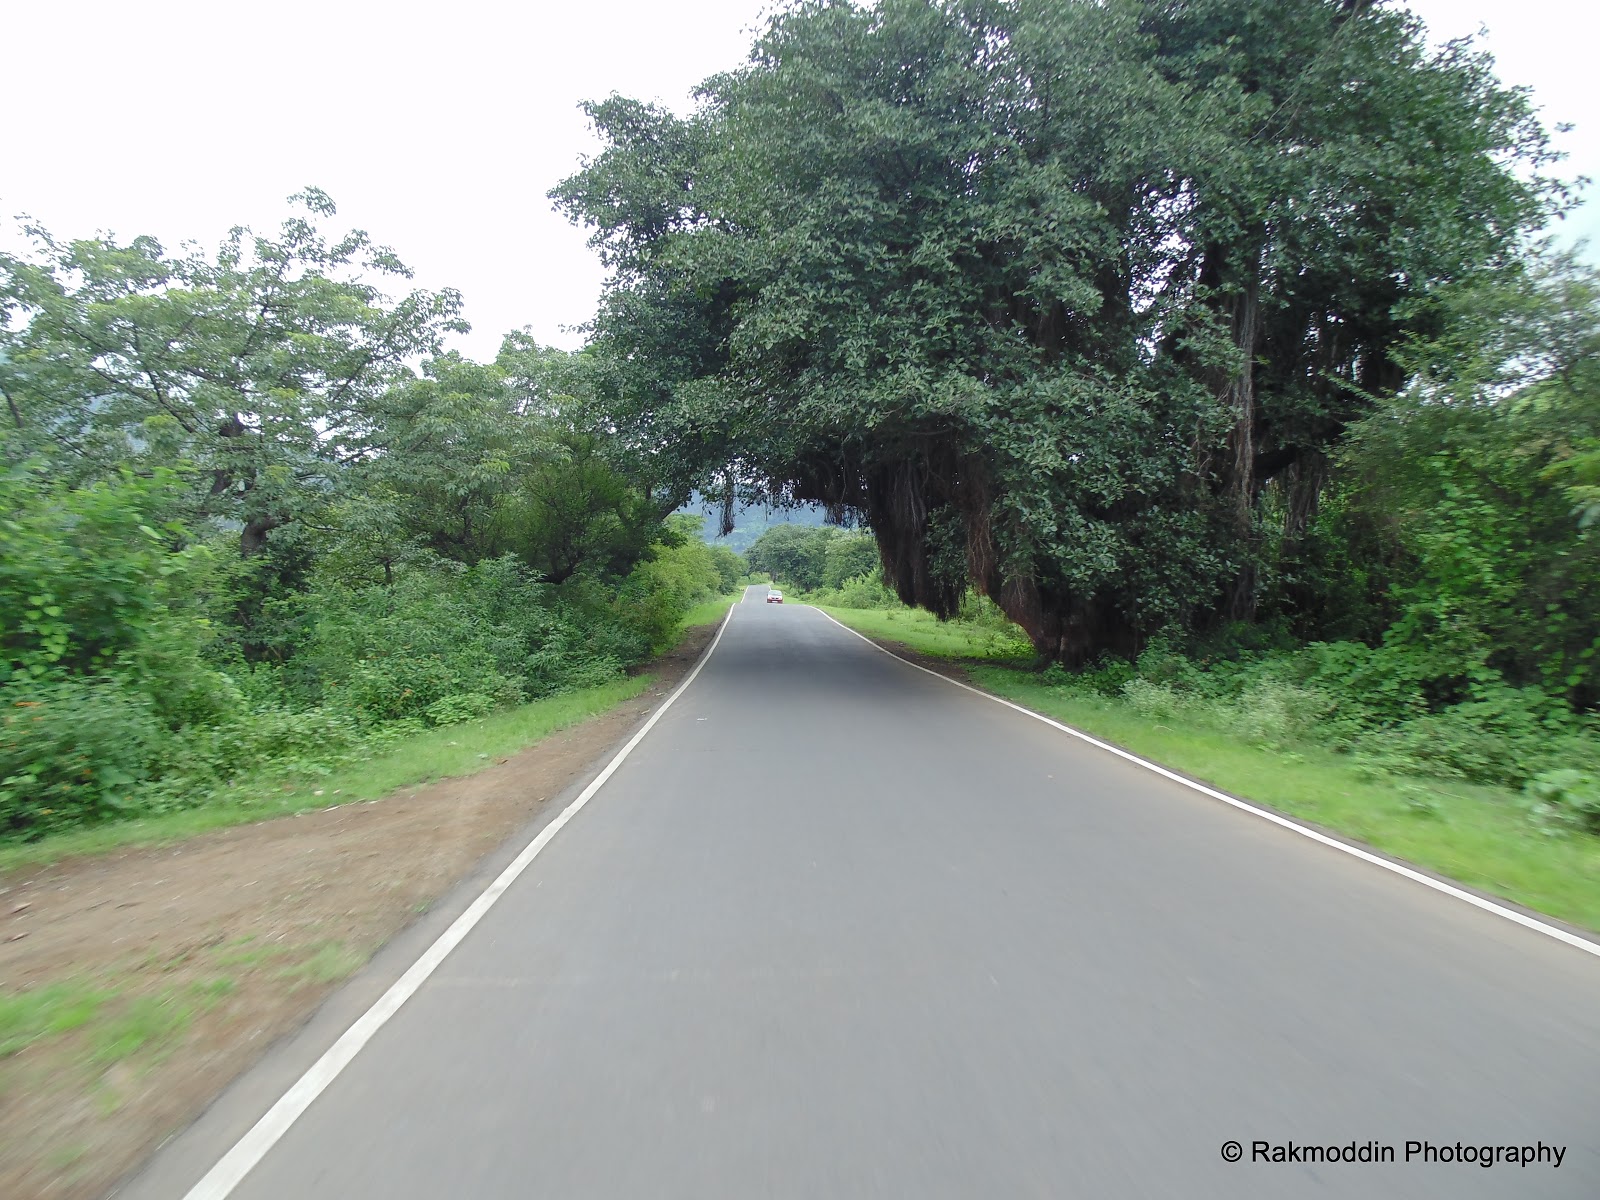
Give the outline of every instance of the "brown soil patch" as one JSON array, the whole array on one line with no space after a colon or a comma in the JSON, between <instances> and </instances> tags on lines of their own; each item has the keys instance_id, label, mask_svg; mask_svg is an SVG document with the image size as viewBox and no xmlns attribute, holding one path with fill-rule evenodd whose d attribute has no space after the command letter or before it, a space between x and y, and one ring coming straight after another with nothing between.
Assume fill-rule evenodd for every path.
<instances>
[{"instance_id":1,"label":"brown soil patch","mask_svg":"<svg viewBox=\"0 0 1600 1200\"><path fill-rule=\"evenodd\" d=\"M170 1135L181 1129L274 1042L299 1027L338 983L451 887L622 739L690 669L715 631L705 626L656 664L657 686L609 712L556 734L475 775L402 790L380 801L352 804L199 835L174 846L113 852L18 872L0 882L0 977L7 993L55 985L102 998L101 1019L76 1031L53 1034L0 1059L0 1195L15 1200L90 1200L103 1194ZM146 1041L132 1055L118 1055L106 1042L119 1033Z\"/></svg>"}]
</instances>

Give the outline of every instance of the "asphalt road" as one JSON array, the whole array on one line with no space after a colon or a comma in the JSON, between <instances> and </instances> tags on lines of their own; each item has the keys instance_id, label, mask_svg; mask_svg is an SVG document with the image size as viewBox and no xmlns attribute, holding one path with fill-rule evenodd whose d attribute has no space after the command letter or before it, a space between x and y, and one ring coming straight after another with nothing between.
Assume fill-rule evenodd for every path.
<instances>
[{"instance_id":1,"label":"asphalt road","mask_svg":"<svg viewBox=\"0 0 1600 1200\"><path fill-rule=\"evenodd\" d=\"M741 604L701 675L604 787L232 1193L241 1200L601 1198L1066 1197L1600 1197L1600 960L1235 810L891 659L802 605ZM1562 1146L1562 1166L1250 1162L1255 1141L1325 1145L1507 1145ZM189 1183L160 1161L130 1195L181 1195ZM1223 1162L1226 1141L1242 1142L1246 1162Z\"/></svg>"}]
</instances>

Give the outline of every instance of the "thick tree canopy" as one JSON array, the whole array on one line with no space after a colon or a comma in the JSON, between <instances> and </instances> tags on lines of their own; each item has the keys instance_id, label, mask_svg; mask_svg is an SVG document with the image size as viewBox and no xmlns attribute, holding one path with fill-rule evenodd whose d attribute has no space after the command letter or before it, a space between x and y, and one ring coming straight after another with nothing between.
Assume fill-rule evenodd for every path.
<instances>
[{"instance_id":1,"label":"thick tree canopy","mask_svg":"<svg viewBox=\"0 0 1600 1200\"><path fill-rule=\"evenodd\" d=\"M1133 651L1152 630L1249 617L1273 548L1296 536L1313 514L1331 449L1350 424L1407 380L1394 349L1448 317L1435 294L1514 271L1526 236L1566 202L1563 188L1540 174L1552 160L1525 94L1501 87L1485 58L1463 44L1430 51L1408 13L1361 0L805 0L775 16L744 67L707 81L689 120L618 96L590 108L607 149L552 194L573 219L587 223L614 274L594 331L608 370L605 413L662 487L817 502L862 517L875 533L888 579L906 601L949 615L970 585L994 598L1048 656L1077 663L1101 650Z\"/></svg>"},{"instance_id":2,"label":"thick tree canopy","mask_svg":"<svg viewBox=\"0 0 1600 1200\"><path fill-rule=\"evenodd\" d=\"M285 221L275 238L236 227L213 257L188 244L176 255L146 236L122 245L109 237L61 244L40 229L31 229L40 253L30 259L0 258L0 346L0 389L7 403L6 457L45 453L77 482L103 477L116 464L185 464L192 487L186 518L237 521L245 553L261 551L269 533L288 526L325 501L369 426L377 396L410 374L406 361L437 351L444 332L461 326L459 294L416 290L391 300L373 280L408 279L410 272L389 249L374 245L361 230L331 240L319 225L336 211L326 194L313 189L294 197L305 213Z\"/></svg>"}]
</instances>

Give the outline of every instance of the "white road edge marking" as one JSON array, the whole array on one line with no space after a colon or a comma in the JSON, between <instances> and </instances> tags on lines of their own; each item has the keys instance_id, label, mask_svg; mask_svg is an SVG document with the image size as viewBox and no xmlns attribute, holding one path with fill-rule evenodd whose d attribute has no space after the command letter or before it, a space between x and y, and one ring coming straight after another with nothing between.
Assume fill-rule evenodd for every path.
<instances>
[{"instance_id":1,"label":"white road edge marking","mask_svg":"<svg viewBox=\"0 0 1600 1200\"><path fill-rule=\"evenodd\" d=\"M1023 706L964 683L905 658L889 650L820 609L814 609L835 625L899 662L969 692L1012 709L1190 789L1327 846L1581 950L1600 957L1600 944L1539 920L1408 867L1332 837L1256 805L1200 783Z\"/></svg>"},{"instance_id":2,"label":"white road edge marking","mask_svg":"<svg viewBox=\"0 0 1600 1200\"><path fill-rule=\"evenodd\" d=\"M603 786L633 750L692 683L709 660L733 616L736 605L732 603L714 639L686 679L652 715L577 798L552 820L419 958L342 1036L338 1039L185 1196L185 1200L223 1200L229 1195L381 1028L393 1016L473 928L553 838Z\"/></svg>"}]
</instances>

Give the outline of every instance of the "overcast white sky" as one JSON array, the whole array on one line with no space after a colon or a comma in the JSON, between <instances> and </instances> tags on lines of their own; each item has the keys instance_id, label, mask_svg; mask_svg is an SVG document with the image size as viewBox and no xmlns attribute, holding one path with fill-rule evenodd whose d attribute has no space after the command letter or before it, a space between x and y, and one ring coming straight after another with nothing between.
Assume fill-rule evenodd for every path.
<instances>
[{"instance_id":1,"label":"overcast white sky","mask_svg":"<svg viewBox=\"0 0 1600 1200\"><path fill-rule=\"evenodd\" d=\"M475 357L492 357L505 331L528 325L542 342L572 347L581 339L565 330L591 315L602 276L581 232L552 212L544 193L594 147L577 103L618 91L684 108L696 82L741 60L767 0L591 0L587 3L382 0L279 0L258 4L152 0L58 0L9 6L5 20L10 119L0 162L0 215L29 213L58 235L72 237L103 230L214 243L232 223L272 227L284 213L283 198L307 184L319 185L339 202L339 223L358 226L396 248L424 286L460 288L474 330L457 344ZM1593 86L1595 38L1600 22L1593 0L1412 0L1438 40L1490 28L1486 40L1508 82L1531 85L1550 122L1570 121L1578 128L1561 139L1572 173L1600 177L1600 90ZM1600 202L1566 224L1600 243Z\"/></svg>"}]
</instances>

